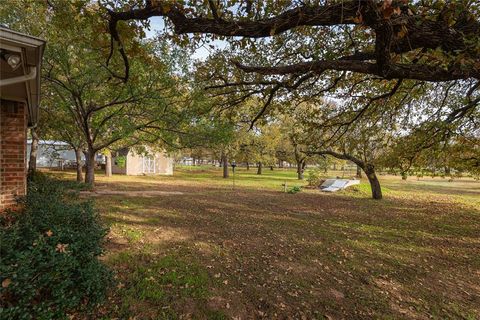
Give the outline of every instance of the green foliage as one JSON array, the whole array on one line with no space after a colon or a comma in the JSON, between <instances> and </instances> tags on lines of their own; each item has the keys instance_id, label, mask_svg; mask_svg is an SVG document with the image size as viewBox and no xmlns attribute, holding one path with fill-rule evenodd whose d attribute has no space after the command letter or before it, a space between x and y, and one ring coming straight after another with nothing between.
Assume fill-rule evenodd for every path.
<instances>
[{"instance_id":1,"label":"green foliage","mask_svg":"<svg viewBox=\"0 0 480 320\"><path fill-rule=\"evenodd\" d=\"M294 186L290 188L290 189L286 192L290 194L295 194L301 191L301 187L299 186Z\"/></svg>"},{"instance_id":2,"label":"green foliage","mask_svg":"<svg viewBox=\"0 0 480 320\"><path fill-rule=\"evenodd\" d=\"M321 178L321 173L319 169L317 168L310 170L307 171L307 181L309 186L319 186L320 183L322 179Z\"/></svg>"},{"instance_id":3,"label":"green foliage","mask_svg":"<svg viewBox=\"0 0 480 320\"><path fill-rule=\"evenodd\" d=\"M121 229L122 233L127 239L129 243L137 242L141 239L143 235L141 231L133 229L133 228L126 227Z\"/></svg>"},{"instance_id":4,"label":"green foliage","mask_svg":"<svg viewBox=\"0 0 480 320\"><path fill-rule=\"evenodd\" d=\"M0 319L66 319L68 313L94 307L104 298L110 279L110 272L97 258L102 252L101 244L107 230L100 225L98 216L91 203L79 201L72 193L66 193L63 185L54 180L37 175L30 183L27 197L23 200L24 209L19 212L8 212L0 219L0 280L3 284L0 288Z\"/></svg>"},{"instance_id":5,"label":"green foliage","mask_svg":"<svg viewBox=\"0 0 480 320\"><path fill-rule=\"evenodd\" d=\"M78 182L73 180L59 180L54 178L52 174L47 174L40 171L35 171L29 178L29 182L38 185L43 185L52 184L52 181L54 181L56 189L69 194L75 194L76 192L90 190L92 189L92 186L82 182Z\"/></svg>"},{"instance_id":6,"label":"green foliage","mask_svg":"<svg viewBox=\"0 0 480 320\"><path fill-rule=\"evenodd\" d=\"M124 156L119 156L115 158L116 165L120 168L125 168L126 166L126 157Z\"/></svg>"}]
</instances>

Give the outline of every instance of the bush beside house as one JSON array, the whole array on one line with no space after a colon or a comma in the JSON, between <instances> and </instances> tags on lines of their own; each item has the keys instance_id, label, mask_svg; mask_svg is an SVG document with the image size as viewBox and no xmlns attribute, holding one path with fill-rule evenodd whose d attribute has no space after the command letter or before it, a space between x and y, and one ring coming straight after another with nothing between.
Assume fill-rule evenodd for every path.
<instances>
[{"instance_id":1,"label":"bush beside house","mask_svg":"<svg viewBox=\"0 0 480 320\"><path fill-rule=\"evenodd\" d=\"M90 201L80 201L74 194L65 192L65 185L42 176L36 176L29 185L28 194L21 203L24 209L17 211L8 211L0 217L0 319L60 319L67 318L69 313L79 311L85 308L92 308L104 298L111 276L109 270L97 259L102 253L101 245L107 230L99 223L99 217Z\"/></svg>"}]
</instances>

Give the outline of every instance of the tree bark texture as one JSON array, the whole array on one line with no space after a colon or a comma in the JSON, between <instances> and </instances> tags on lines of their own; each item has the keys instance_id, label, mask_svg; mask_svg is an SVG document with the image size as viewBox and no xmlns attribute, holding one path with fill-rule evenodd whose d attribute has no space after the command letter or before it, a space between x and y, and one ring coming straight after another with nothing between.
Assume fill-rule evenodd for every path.
<instances>
[{"instance_id":1,"label":"tree bark texture","mask_svg":"<svg viewBox=\"0 0 480 320\"><path fill-rule=\"evenodd\" d=\"M228 178L229 176L228 159L229 158L225 155L222 155L222 159L223 173L223 178Z\"/></svg>"},{"instance_id":2,"label":"tree bark texture","mask_svg":"<svg viewBox=\"0 0 480 320\"><path fill-rule=\"evenodd\" d=\"M82 152L80 148L76 148L75 150L76 164L76 181L78 182L82 182L83 180L83 173L82 171L83 165L81 157Z\"/></svg>"},{"instance_id":3,"label":"tree bark texture","mask_svg":"<svg viewBox=\"0 0 480 320\"><path fill-rule=\"evenodd\" d=\"M38 151L39 137L37 132L35 128L32 128L31 131L32 140L30 153L28 170L28 174L27 174L29 178L32 178L36 170L37 166L37 157Z\"/></svg>"},{"instance_id":4,"label":"tree bark texture","mask_svg":"<svg viewBox=\"0 0 480 320\"><path fill-rule=\"evenodd\" d=\"M107 178L112 176L112 159L111 152L108 151L105 156L106 156L105 174Z\"/></svg>"},{"instance_id":5,"label":"tree bark texture","mask_svg":"<svg viewBox=\"0 0 480 320\"><path fill-rule=\"evenodd\" d=\"M85 183L93 186L95 178L95 171L94 173L96 161L95 156L96 155L94 151L93 150L89 150L86 154L86 166Z\"/></svg>"},{"instance_id":6,"label":"tree bark texture","mask_svg":"<svg viewBox=\"0 0 480 320\"><path fill-rule=\"evenodd\" d=\"M257 175L261 175L262 174L262 170L263 166L262 162L258 162L257 173Z\"/></svg>"}]
</instances>

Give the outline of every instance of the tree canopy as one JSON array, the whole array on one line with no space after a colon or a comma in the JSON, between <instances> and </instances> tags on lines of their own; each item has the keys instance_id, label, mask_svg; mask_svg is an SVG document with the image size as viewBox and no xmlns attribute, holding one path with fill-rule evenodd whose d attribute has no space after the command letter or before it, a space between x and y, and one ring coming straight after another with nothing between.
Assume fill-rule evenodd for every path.
<instances>
[{"instance_id":1,"label":"tree canopy","mask_svg":"<svg viewBox=\"0 0 480 320\"><path fill-rule=\"evenodd\" d=\"M385 113L400 127L403 135L412 134L426 138L418 141L416 151L427 148L451 135L465 133L466 128L478 127L480 96L480 7L478 2L465 0L445 3L440 1L372 0L347 1L147 1L105 3L109 16L109 29L118 50L128 64L128 59L120 26L137 21L145 23L152 17L163 17L167 27L162 36L173 38L182 46L200 44L221 38L229 44L227 48L219 50L202 66L205 87L212 92L212 96L226 95L225 105L235 107L253 97L261 101L257 114L252 120L252 124L264 115L276 109L285 108L284 100L309 101L313 104L326 97L337 99L336 110L325 124L336 128L331 139L339 139L349 130L354 122L374 118ZM125 68L124 79L128 79L129 71ZM288 104L288 108L295 108L296 104Z\"/></svg>"},{"instance_id":2,"label":"tree canopy","mask_svg":"<svg viewBox=\"0 0 480 320\"><path fill-rule=\"evenodd\" d=\"M429 157L442 158L448 168L477 170L480 111L480 6L477 1L463 0L449 2L405 0L282 1L208 0L102 0L98 2L53 0L42 2L19 0L4 5L0 12L2 23L48 40L43 73L46 98L44 106L48 121L54 122L56 113L62 123L48 124L48 130L87 154L88 182L93 182L94 155L106 149L138 144L160 145L170 151L185 147L201 155L207 149L227 164L232 157L264 165L285 161L296 162L300 179L311 155L331 155L351 161L374 175L375 167L397 168L404 173L417 165L432 166ZM162 17L165 27L147 40L145 31L150 25L152 17ZM211 55L197 62L189 55L200 46L211 46ZM453 160L446 156L447 151L458 156ZM461 149L462 143L471 147Z\"/></svg>"},{"instance_id":3,"label":"tree canopy","mask_svg":"<svg viewBox=\"0 0 480 320\"><path fill-rule=\"evenodd\" d=\"M327 70L348 71L378 76L387 79L411 79L435 82L474 78L480 78L480 68L478 64L480 23L478 19L479 5L473 1L461 1L451 2L447 5L438 1L420 1L416 2L387 0L381 1L368 0L354 1L207 1L159 1L145 0L133 5L113 6L110 11L110 32L117 42L123 41L117 29L118 21L143 20L156 16L165 16L173 26L175 34L197 33L228 37L259 38L272 38L269 44L274 48L279 38L283 45L282 51L289 51L293 57L280 65L245 65L237 63L238 67L246 72L253 72L265 75L291 75L298 80L303 76L312 77ZM254 51L254 44L243 42L246 48ZM124 46L119 46L120 51L124 51Z\"/></svg>"}]
</instances>

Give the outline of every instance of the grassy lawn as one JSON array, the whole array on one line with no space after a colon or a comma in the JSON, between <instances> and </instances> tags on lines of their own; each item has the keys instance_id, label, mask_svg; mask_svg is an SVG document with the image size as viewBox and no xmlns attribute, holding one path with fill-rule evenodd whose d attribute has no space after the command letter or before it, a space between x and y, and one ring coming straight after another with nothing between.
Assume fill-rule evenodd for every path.
<instances>
[{"instance_id":1,"label":"grassy lawn","mask_svg":"<svg viewBox=\"0 0 480 320\"><path fill-rule=\"evenodd\" d=\"M220 168L177 168L174 177L137 177L115 176L108 179L98 174L95 199L105 221L111 227L104 259L115 270L118 282L101 312L105 318L166 319L387 319L480 319L480 183L466 178L452 182L439 178L411 178L404 182L399 177L381 176L385 199L381 201L369 200L369 188L365 181L359 186L334 194L308 189L296 194L284 193L281 185L286 181L289 186L306 184L296 180L294 170L264 170L264 175L256 176L254 167L249 172L242 168L236 175L236 189L232 189L232 179L222 179ZM119 194L101 194L100 191L127 191ZM65 178L72 179L74 175L64 174Z\"/></svg>"}]
</instances>

